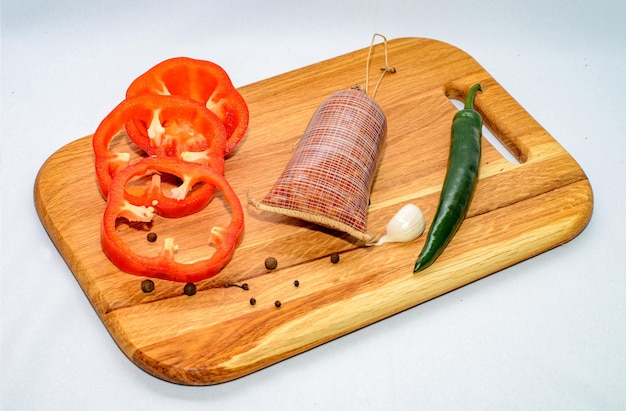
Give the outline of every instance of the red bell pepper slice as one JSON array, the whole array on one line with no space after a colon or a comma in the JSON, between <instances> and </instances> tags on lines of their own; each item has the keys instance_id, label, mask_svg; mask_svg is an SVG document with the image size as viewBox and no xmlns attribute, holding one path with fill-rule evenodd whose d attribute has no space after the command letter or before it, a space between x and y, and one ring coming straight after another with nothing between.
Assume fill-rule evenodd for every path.
<instances>
[{"instance_id":1,"label":"red bell pepper slice","mask_svg":"<svg viewBox=\"0 0 626 411\"><path fill-rule=\"evenodd\" d=\"M131 274L180 282L197 282L214 276L219 273L230 260L244 233L244 217L242 207L238 197L223 175L207 167L198 164L186 162L176 158L148 157L123 169L116 175L111 184L101 227L101 246L106 256L120 269ZM154 210L151 206L137 205L128 200L124 194L126 184L135 177L144 175L150 172L155 172L171 174L194 183L201 182L216 187L223 192L224 198L230 207L231 217L229 224L225 227L214 227L209 230L208 243L216 246L215 252L208 258L191 263L176 262L176 248L173 237L165 239L163 248L157 256L147 256L136 253L123 241L116 229L116 222L120 217L130 221L150 222L154 217Z\"/></svg>"},{"instance_id":2,"label":"red bell pepper slice","mask_svg":"<svg viewBox=\"0 0 626 411\"><path fill-rule=\"evenodd\" d=\"M225 128L217 117L195 101L180 97L170 96L147 95L124 100L105 117L93 135L92 143L95 155L95 166L98 183L102 193L106 198L113 177L130 164L131 153L114 151L109 147L113 138L123 131L126 123L136 120L144 130L147 140L136 143L150 155L162 157L173 156L205 165L220 173L224 172L224 150L226 138ZM135 204L150 205L153 201L157 213L165 217L179 217L193 213L203 208L211 199L215 187L208 184L194 187L189 181L183 180L182 184L167 194L162 191L158 173L153 175L149 188L135 186L126 190L127 198ZM149 140L148 135L154 137Z\"/></svg>"},{"instance_id":3,"label":"red bell pepper slice","mask_svg":"<svg viewBox=\"0 0 626 411\"><path fill-rule=\"evenodd\" d=\"M225 126L227 133L227 140L224 155L230 154L245 135L249 121L249 112L246 102L238 91L233 85L229 76L220 66L210 61L193 59L185 57L176 57L164 61L156 65L134 80L127 90L126 97L129 98L144 94L173 95L181 96L195 100L201 103L218 116ZM132 122L127 125L127 132L131 137L142 132L143 128Z\"/></svg>"}]
</instances>

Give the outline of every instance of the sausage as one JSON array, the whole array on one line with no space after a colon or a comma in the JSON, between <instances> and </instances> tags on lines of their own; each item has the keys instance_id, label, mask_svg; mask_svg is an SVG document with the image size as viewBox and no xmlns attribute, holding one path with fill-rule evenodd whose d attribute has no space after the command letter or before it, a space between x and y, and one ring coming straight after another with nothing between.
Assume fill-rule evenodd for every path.
<instances>
[{"instance_id":1,"label":"sausage","mask_svg":"<svg viewBox=\"0 0 626 411\"><path fill-rule=\"evenodd\" d=\"M368 234L366 226L370 192L386 135L387 121L381 107L362 90L358 87L334 92L319 106L309 123L292 157L269 193L260 201L251 199L250 203L259 209L295 217L347 233L363 241L369 241L374 237Z\"/></svg>"}]
</instances>

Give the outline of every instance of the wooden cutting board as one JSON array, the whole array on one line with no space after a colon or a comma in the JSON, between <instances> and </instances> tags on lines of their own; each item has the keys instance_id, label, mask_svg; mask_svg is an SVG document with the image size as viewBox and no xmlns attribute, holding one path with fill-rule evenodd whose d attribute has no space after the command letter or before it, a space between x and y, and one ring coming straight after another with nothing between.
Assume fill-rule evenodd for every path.
<instances>
[{"instance_id":1,"label":"wooden cutting board","mask_svg":"<svg viewBox=\"0 0 626 411\"><path fill-rule=\"evenodd\" d=\"M154 293L144 294L139 287L143 278L120 272L102 253L99 243L99 225L105 203L98 190L94 174L90 135L61 148L44 163L34 184L35 205L41 221L107 329L126 356L146 372L165 380L186 385L210 385L235 379L305 351L486 276L569 241L582 231L592 215L593 197L588 178L573 158L469 55L446 43L420 38L400 38L388 43L389 62L398 72L386 76L376 96L388 119L387 143L372 192L367 228L382 234L389 219L403 205L410 202L422 207L428 223L432 220L446 168L451 120L456 110L449 98L461 98L472 83L481 82L484 92L477 95L476 105L489 129L521 163L508 162L484 139L479 184L466 222L436 264L417 276L411 271L426 235L410 243L363 247L346 235L297 220L257 210L246 204L247 196L260 199L267 193L292 155L292 149L318 105L332 92L365 82L366 48L240 88L250 108L251 118L247 137L226 162L226 175L245 206L246 235L229 265L216 277L197 284L198 293L191 297L183 295L183 284L156 280ZM176 238L204 239L211 226L210 214L189 217L188 223L176 225ZM373 49L370 88L384 63L382 44ZM263 262L271 255L278 260L278 269L269 272ZM339 253L339 264L330 263L329 255Z\"/></svg>"}]
</instances>

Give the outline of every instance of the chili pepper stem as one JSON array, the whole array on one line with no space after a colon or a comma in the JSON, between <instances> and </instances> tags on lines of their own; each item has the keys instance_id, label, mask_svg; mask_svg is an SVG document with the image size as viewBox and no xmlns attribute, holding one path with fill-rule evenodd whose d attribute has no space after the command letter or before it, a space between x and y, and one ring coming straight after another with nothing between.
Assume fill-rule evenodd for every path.
<instances>
[{"instance_id":1,"label":"chili pepper stem","mask_svg":"<svg viewBox=\"0 0 626 411\"><path fill-rule=\"evenodd\" d=\"M464 105L464 109L474 109L474 100L475 94L478 90L482 92L482 88L480 84L474 84L469 90Z\"/></svg>"}]
</instances>

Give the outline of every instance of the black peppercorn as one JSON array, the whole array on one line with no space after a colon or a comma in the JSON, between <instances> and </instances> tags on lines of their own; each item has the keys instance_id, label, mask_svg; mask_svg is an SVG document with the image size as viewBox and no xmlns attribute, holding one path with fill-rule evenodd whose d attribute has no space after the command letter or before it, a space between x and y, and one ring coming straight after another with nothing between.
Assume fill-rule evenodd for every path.
<instances>
[{"instance_id":1,"label":"black peppercorn","mask_svg":"<svg viewBox=\"0 0 626 411\"><path fill-rule=\"evenodd\" d=\"M330 259L331 263L336 264L339 262L340 258L338 253L333 253L332 255L331 253Z\"/></svg>"},{"instance_id":2,"label":"black peppercorn","mask_svg":"<svg viewBox=\"0 0 626 411\"><path fill-rule=\"evenodd\" d=\"M154 283L152 280L148 279L144 280L143 280L141 284L141 290L145 293L151 293L154 289Z\"/></svg>"},{"instance_id":3,"label":"black peppercorn","mask_svg":"<svg viewBox=\"0 0 626 411\"><path fill-rule=\"evenodd\" d=\"M275 305L277 308L281 307L281 302L278 300L275 301Z\"/></svg>"},{"instance_id":4,"label":"black peppercorn","mask_svg":"<svg viewBox=\"0 0 626 411\"><path fill-rule=\"evenodd\" d=\"M153 232L151 232L147 234L147 241L151 242L155 242L157 238L157 234Z\"/></svg>"},{"instance_id":5,"label":"black peppercorn","mask_svg":"<svg viewBox=\"0 0 626 411\"><path fill-rule=\"evenodd\" d=\"M184 294L190 296L192 296L196 294L196 287L194 283L188 282L190 283L186 283L184 287Z\"/></svg>"},{"instance_id":6,"label":"black peppercorn","mask_svg":"<svg viewBox=\"0 0 626 411\"><path fill-rule=\"evenodd\" d=\"M249 303L250 301L250 305L255 305L256 303L256 299L254 298L250 298Z\"/></svg>"},{"instance_id":7,"label":"black peppercorn","mask_svg":"<svg viewBox=\"0 0 626 411\"><path fill-rule=\"evenodd\" d=\"M225 285L227 287L237 287L247 291L249 290L249 285L246 283L241 284L243 285L239 285L235 283L230 283Z\"/></svg>"},{"instance_id":8,"label":"black peppercorn","mask_svg":"<svg viewBox=\"0 0 626 411\"><path fill-rule=\"evenodd\" d=\"M277 266L277 260L273 257L267 257L265 261L265 267L269 270L274 270Z\"/></svg>"},{"instance_id":9,"label":"black peppercorn","mask_svg":"<svg viewBox=\"0 0 626 411\"><path fill-rule=\"evenodd\" d=\"M299 283L300 284L298 280L295 280L294 282L294 286L297 287L299 287Z\"/></svg>"}]
</instances>

